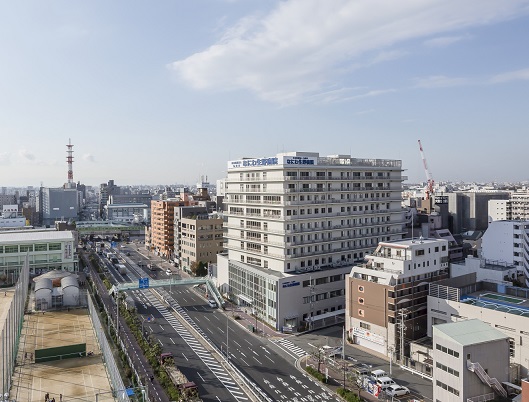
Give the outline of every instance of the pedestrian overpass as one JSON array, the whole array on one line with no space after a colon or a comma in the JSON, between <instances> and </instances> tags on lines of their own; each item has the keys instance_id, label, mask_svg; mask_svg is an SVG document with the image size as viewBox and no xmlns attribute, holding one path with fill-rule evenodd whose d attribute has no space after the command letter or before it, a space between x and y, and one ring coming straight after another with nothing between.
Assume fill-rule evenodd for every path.
<instances>
[{"instance_id":1,"label":"pedestrian overpass","mask_svg":"<svg viewBox=\"0 0 529 402\"><path fill-rule=\"evenodd\" d=\"M193 278L189 279L177 279L173 278L156 280L151 279L148 277L140 278L137 281L120 283L113 286L113 291L122 291L153 288L162 287L183 286L196 285L205 284L207 289L207 295L215 300L220 308L223 304L223 298L212 280L206 277Z\"/></svg>"}]
</instances>

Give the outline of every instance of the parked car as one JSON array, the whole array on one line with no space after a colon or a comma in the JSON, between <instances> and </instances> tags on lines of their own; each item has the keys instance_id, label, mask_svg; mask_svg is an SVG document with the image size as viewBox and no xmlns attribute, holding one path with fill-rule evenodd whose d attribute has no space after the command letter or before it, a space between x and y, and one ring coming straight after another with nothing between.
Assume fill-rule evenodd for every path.
<instances>
[{"instance_id":1,"label":"parked car","mask_svg":"<svg viewBox=\"0 0 529 402\"><path fill-rule=\"evenodd\" d=\"M376 384L382 389L385 390L389 387L393 385L396 385L395 381L390 378L391 377L383 376L385 377L381 377L376 380Z\"/></svg>"},{"instance_id":2,"label":"parked car","mask_svg":"<svg viewBox=\"0 0 529 402\"><path fill-rule=\"evenodd\" d=\"M410 390L407 387L396 384L392 385L391 385L385 389L386 394L389 396L401 396L410 394Z\"/></svg>"},{"instance_id":3,"label":"parked car","mask_svg":"<svg viewBox=\"0 0 529 402\"><path fill-rule=\"evenodd\" d=\"M379 369L371 371L370 376L372 378L376 381L379 378L388 376L387 375L387 374L384 370Z\"/></svg>"}]
</instances>

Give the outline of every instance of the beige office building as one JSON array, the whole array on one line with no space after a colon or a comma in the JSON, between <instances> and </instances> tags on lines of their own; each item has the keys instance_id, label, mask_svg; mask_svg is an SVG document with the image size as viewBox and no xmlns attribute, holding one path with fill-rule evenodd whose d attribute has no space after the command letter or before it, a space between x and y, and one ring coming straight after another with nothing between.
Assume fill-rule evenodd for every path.
<instances>
[{"instance_id":1,"label":"beige office building","mask_svg":"<svg viewBox=\"0 0 529 402\"><path fill-rule=\"evenodd\" d=\"M217 263L217 254L223 251L223 220L221 216L217 214L208 214L206 207L194 206L175 208L175 259L182 269L189 271L192 263L196 262Z\"/></svg>"}]
</instances>

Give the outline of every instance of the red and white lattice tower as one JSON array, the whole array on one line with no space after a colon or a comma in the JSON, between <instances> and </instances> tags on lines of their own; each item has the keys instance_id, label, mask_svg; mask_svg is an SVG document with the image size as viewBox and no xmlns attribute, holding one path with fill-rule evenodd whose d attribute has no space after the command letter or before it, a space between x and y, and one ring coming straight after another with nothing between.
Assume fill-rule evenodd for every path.
<instances>
[{"instance_id":1,"label":"red and white lattice tower","mask_svg":"<svg viewBox=\"0 0 529 402\"><path fill-rule=\"evenodd\" d=\"M71 143L71 139L69 139L69 143L67 146L67 153L68 173L68 187L72 188L73 184L73 146Z\"/></svg>"}]
</instances>

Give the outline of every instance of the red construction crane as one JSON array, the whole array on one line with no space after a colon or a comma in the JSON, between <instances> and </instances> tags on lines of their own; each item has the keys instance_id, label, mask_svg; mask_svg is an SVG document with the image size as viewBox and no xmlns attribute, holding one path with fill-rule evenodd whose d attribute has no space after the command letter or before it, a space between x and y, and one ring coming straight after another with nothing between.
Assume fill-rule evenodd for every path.
<instances>
[{"instance_id":1,"label":"red construction crane","mask_svg":"<svg viewBox=\"0 0 529 402\"><path fill-rule=\"evenodd\" d=\"M422 141L418 140L421 155L427 180L427 184L425 190L425 199L430 199L431 196L433 196L434 190L434 181L432 176L428 168L427 163L422 146L421 142Z\"/></svg>"}]
</instances>

